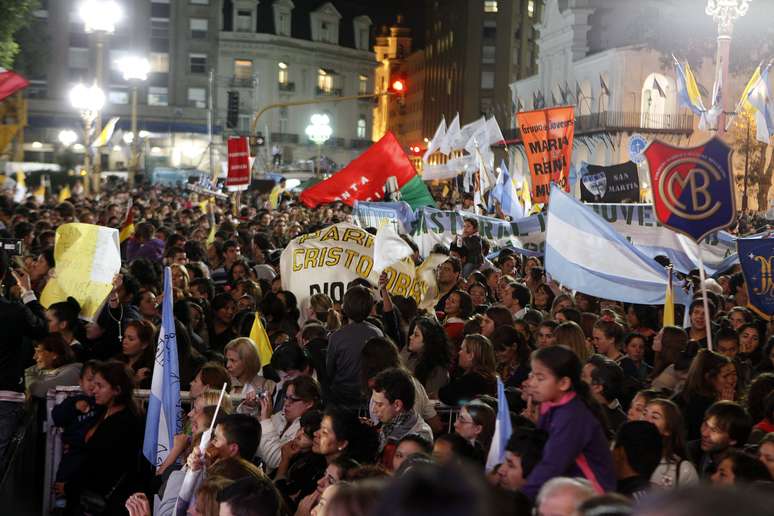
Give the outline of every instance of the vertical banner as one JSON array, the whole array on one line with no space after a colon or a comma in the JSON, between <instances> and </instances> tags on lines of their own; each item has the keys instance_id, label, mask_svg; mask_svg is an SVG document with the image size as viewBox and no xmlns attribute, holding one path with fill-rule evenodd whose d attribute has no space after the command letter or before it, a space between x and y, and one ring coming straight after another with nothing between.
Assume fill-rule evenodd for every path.
<instances>
[{"instance_id":1,"label":"vertical banner","mask_svg":"<svg viewBox=\"0 0 774 516\"><path fill-rule=\"evenodd\" d=\"M229 137L227 144L228 152L228 173L226 181L226 187L230 190L234 191L239 190L246 190L250 183L249 145L247 137Z\"/></svg>"},{"instance_id":2,"label":"vertical banner","mask_svg":"<svg viewBox=\"0 0 774 516\"><path fill-rule=\"evenodd\" d=\"M774 257L774 239L764 238L743 238L737 239L738 253L748 295L749 301L748 307L766 320L770 321L774 312L774 277L772 269L772 261Z\"/></svg>"},{"instance_id":3,"label":"vertical banner","mask_svg":"<svg viewBox=\"0 0 774 516\"><path fill-rule=\"evenodd\" d=\"M573 106L567 106L527 112L520 112L516 114L532 178L532 203L547 203L550 195L550 186L552 182L567 192L570 190L569 177L574 131L574 110Z\"/></svg>"}]
</instances>

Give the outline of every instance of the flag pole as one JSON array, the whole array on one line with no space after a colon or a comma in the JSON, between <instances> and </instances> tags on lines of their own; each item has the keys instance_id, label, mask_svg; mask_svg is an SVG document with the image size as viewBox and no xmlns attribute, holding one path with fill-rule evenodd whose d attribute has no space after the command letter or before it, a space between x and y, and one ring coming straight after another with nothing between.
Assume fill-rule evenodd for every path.
<instances>
[{"instance_id":1,"label":"flag pole","mask_svg":"<svg viewBox=\"0 0 774 516\"><path fill-rule=\"evenodd\" d=\"M713 352L713 347L711 331L711 319L708 307L708 301L705 280L705 270L703 260L699 250L698 255L702 297L705 316L705 325L707 336L708 349Z\"/></svg>"}]
</instances>

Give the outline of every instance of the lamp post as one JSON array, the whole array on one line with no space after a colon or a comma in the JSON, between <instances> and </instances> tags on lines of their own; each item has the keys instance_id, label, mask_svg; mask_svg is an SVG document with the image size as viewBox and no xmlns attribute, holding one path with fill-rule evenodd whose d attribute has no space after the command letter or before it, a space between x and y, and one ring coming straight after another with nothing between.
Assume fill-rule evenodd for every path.
<instances>
[{"instance_id":1,"label":"lamp post","mask_svg":"<svg viewBox=\"0 0 774 516\"><path fill-rule=\"evenodd\" d=\"M150 64L148 59L134 56L122 59L119 64L123 71L124 79L130 83L132 88L131 109L131 128L132 140L130 144L131 155L128 179L129 187L133 186L139 169L140 145L137 120L138 100L138 90L140 82L146 81L150 68Z\"/></svg>"},{"instance_id":2,"label":"lamp post","mask_svg":"<svg viewBox=\"0 0 774 516\"><path fill-rule=\"evenodd\" d=\"M311 118L311 123L306 127L305 132L309 139L318 146L318 156L316 170L316 175L320 176L321 151L322 145L331 137L332 131L330 124L330 120L328 116L324 114L314 114Z\"/></svg>"},{"instance_id":3,"label":"lamp post","mask_svg":"<svg viewBox=\"0 0 774 516\"><path fill-rule=\"evenodd\" d=\"M121 19L121 10L118 4L112 0L83 0L79 6L78 11L79 16L83 22L86 33L95 35L96 49L95 80L95 86L101 87L103 80L103 49L105 37L114 33L116 24ZM99 147L95 155L94 172L96 177L92 178L94 182L94 191L99 192L100 181L99 176L101 164ZM98 111L94 117L95 125L95 134L100 134L102 129L101 118ZM88 140L84 144L89 145Z\"/></svg>"},{"instance_id":4,"label":"lamp post","mask_svg":"<svg viewBox=\"0 0 774 516\"><path fill-rule=\"evenodd\" d=\"M68 148L72 145L77 141L77 136L76 132L70 129L66 129L59 132L58 137L59 142L66 148Z\"/></svg>"},{"instance_id":5,"label":"lamp post","mask_svg":"<svg viewBox=\"0 0 774 516\"><path fill-rule=\"evenodd\" d=\"M717 33L716 74L720 74L721 82L724 86L721 92L721 112L718 123L718 136L722 137L726 133L725 120L728 109L727 102L728 97L725 87L728 83L728 76L730 48L734 22L748 12L750 0L707 0L705 11L707 15L712 16L717 26Z\"/></svg>"},{"instance_id":6,"label":"lamp post","mask_svg":"<svg viewBox=\"0 0 774 516\"><path fill-rule=\"evenodd\" d=\"M105 101L105 97L104 92L95 84L89 87L81 83L73 87L70 93L70 100L73 107L79 111L84 124L84 143L85 147L84 158L84 168L88 176L92 178L94 190L96 193L99 183L99 176L94 177L90 175L91 169L89 142L91 142L95 120L98 119L99 113L103 106ZM60 132L60 142L62 136Z\"/></svg>"}]
</instances>

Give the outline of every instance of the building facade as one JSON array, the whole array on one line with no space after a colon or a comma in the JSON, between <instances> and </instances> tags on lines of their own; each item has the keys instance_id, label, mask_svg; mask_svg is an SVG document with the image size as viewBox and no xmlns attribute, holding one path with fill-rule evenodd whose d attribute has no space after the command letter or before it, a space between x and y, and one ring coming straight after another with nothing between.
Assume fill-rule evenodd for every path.
<instances>
[{"instance_id":1,"label":"building facade","mask_svg":"<svg viewBox=\"0 0 774 516\"><path fill-rule=\"evenodd\" d=\"M425 137L431 136L443 116L448 122L459 112L462 125L484 115L496 117L501 127L509 127L513 114L509 84L516 80L534 74L536 61L534 20L539 18L542 8L542 0L428 0L426 13L424 112L423 130Z\"/></svg>"},{"instance_id":2,"label":"building facade","mask_svg":"<svg viewBox=\"0 0 774 516\"><path fill-rule=\"evenodd\" d=\"M412 36L409 29L404 26L400 15L393 26L384 28L382 33L376 37L374 52L378 63L375 72L375 93L380 94L389 91L390 85L396 79L404 80L406 87L406 93L400 97L384 95L378 97L374 113L373 140L378 140L388 131L392 131L409 155L415 161L425 143L423 108L424 98L425 69L424 54L422 50L412 51Z\"/></svg>"},{"instance_id":3,"label":"building facade","mask_svg":"<svg viewBox=\"0 0 774 516\"><path fill-rule=\"evenodd\" d=\"M674 68L662 54L638 42L625 29L635 23L633 7L648 8L636 0L622 0L613 5L603 0L547 0L542 16L535 21L538 33L538 70L536 75L511 83L512 103L524 110L561 105L575 105L575 140L572 161L577 170L583 161L604 166L629 161L628 143L631 136L637 132L649 140L656 138L678 146L699 145L714 134L697 128L699 121L687 108L679 106ZM511 168L527 172L528 168L516 123L506 136L511 144ZM706 59L693 69L698 83L709 86L706 90L712 89L715 67L714 61ZM735 103L750 76L732 76L724 87ZM646 162L638 166L643 199L650 199L649 171Z\"/></svg>"},{"instance_id":4,"label":"building facade","mask_svg":"<svg viewBox=\"0 0 774 516\"><path fill-rule=\"evenodd\" d=\"M155 166L195 167L208 170L208 104L212 95L215 163L221 167L225 159L225 139L231 135L247 135L255 113L268 105L313 100L317 105L269 109L258 122L257 130L263 133L268 146L279 145L285 168L311 171L312 159L320 152L341 166L356 157L371 140L373 101L325 102L335 97L374 92L371 18L365 15L368 3L347 1L287 0L160 0L119 2L123 13L114 34L105 36L99 46L94 34L87 34L77 13L79 0L47 0L36 13L35 28L42 36L35 46L22 43L23 51L38 49L45 59L27 59L31 63L45 63L22 70L33 82L29 90L29 126L25 134L27 160L53 162L62 149L57 136L64 129L76 130L80 140L70 149L83 156L82 124L68 98L69 89L78 82L93 83L101 67L100 84L108 100L101 114L103 122L114 116L121 117L112 142L102 149L102 169L122 169L128 164L129 151L123 137L130 130L131 86L123 78L119 60L128 55L147 56L152 67L147 81L139 85L138 125L141 131L146 169ZM327 113L334 133L321 149L309 141L304 131L314 113ZM232 128L227 122L229 93L238 99L237 123Z\"/></svg>"}]
</instances>

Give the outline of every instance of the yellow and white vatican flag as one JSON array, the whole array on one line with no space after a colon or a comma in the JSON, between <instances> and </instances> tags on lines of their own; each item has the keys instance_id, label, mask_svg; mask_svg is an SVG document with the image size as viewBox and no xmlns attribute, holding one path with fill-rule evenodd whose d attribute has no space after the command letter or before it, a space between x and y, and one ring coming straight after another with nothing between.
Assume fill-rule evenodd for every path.
<instances>
[{"instance_id":1,"label":"yellow and white vatican flag","mask_svg":"<svg viewBox=\"0 0 774 516\"><path fill-rule=\"evenodd\" d=\"M48 281L41 295L40 303L46 308L54 303L66 300L70 295L81 304L81 318L91 321L95 319L99 310L112 290L112 278L119 272L121 264L119 245L119 234L117 229L82 223L71 223L62 225L57 229L54 250L56 266L54 275Z\"/></svg>"},{"instance_id":2,"label":"yellow and white vatican flag","mask_svg":"<svg viewBox=\"0 0 774 516\"><path fill-rule=\"evenodd\" d=\"M97 148L108 145L112 137L115 130L116 125L120 117L113 117L107 122L101 132L96 139L92 142L91 147L93 148Z\"/></svg>"}]
</instances>

